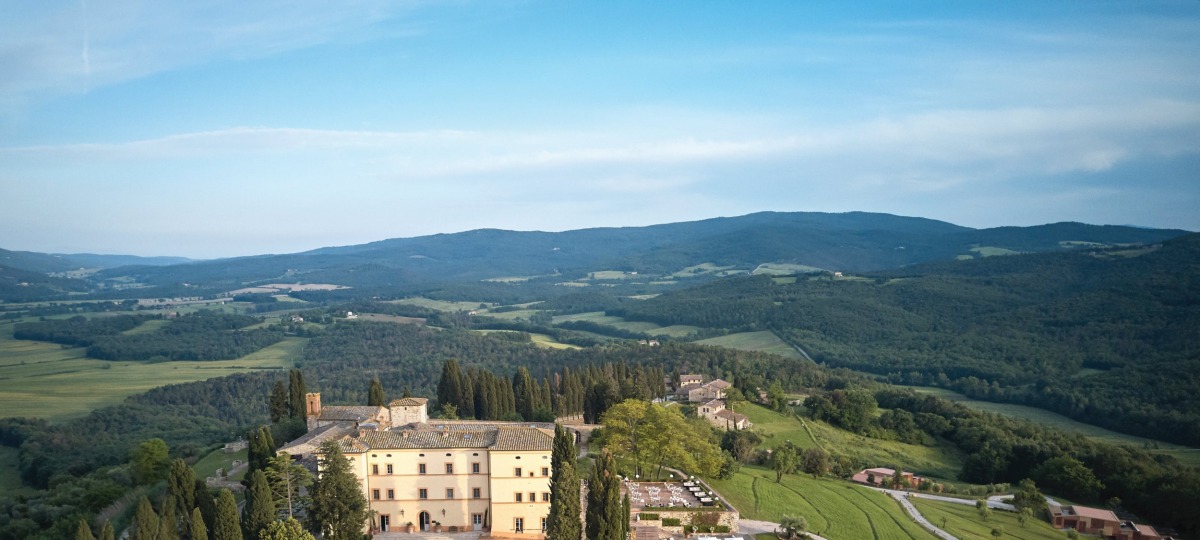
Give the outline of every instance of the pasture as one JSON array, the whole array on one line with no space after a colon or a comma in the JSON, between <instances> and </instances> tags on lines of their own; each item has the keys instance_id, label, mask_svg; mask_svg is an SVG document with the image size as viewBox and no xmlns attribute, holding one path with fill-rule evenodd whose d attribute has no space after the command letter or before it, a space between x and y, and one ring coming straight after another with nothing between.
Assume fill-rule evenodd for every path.
<instances>
[{"instance_id":1,"label":"pasture","mask_svg":"<svg viewBox=\"0 0 1200 540\"><path fill-rule=\"evenodd\" d=\"M545 348L556 349L581 349L579 346L556 341L553 337L544 334L534 333L530 333L532 343L537 346ZM510 330L492 330L485 329L481 330L471 330L483 334L506 332L514 332Z\"/></svg>"},{"instance_id":2,"label":"pasture","mask_svg":"<svg viewBox=\"0 0 1200 540\"><path fill-rule=\"evenodd\" d=\"M242 449L236 452L226 453L224 448L218 448L202 458L193 465L197 478L202 479L209 477L216 476L217 469L223 469L227 471L231 469L234 461L238 461L244 464L247 460L248 454L248 449ZM244 470L234 476L234 480L240 480L244 475Z\"/></svg>"},{"instance_id":3,"label":"pasture","mask_svg":"<svg viewBox=\"0 0 1200 540\"><path fill-rule=\"evenodd\" d=\"M739 350L770 353L788 358L799 359L804 359L795 349L777 337L773 332L767 331L737 333L696 341L697 344L712 345Z\"/></svg>"},{"instance_id":4,"label":"pasture","mask_svg":"<svg viewBox=\"0 0 1200 540\"><path fill-rule=\"evenodd\" d=\"M895 540L914 539L927 540L935 537L909 518L895 501L881 493L868 490L840 480L797 475L785 475L781 483L775 483L775 472L760 467L745 466L729 480L709 480L712 486L746 518L778 522L783 515L801 515L809 522L808 530L831 540L859 540L866 539Z\"/></svg>"},{"instance_id":5,"label":"pasture","mask_svg":"<svg viewBox=\"0 0 1200 540\"><path fill-rule=\"evenodd\" d=\"M1200 467L1200 449L1193 448L1136 436L1119 433L1096 426L1076 421L1056 413L1033 407L1014 404L996 403L971 399L962 394L946 389L931 387L909 387L918 392L937 396L947 400L956 402L973 409L1027 420L1045 425L1063 431L1077 433L1094 440L1115 445L1130 445L1147 449L1153 452L1173 456L1183 464Z\"/></svg>"},{"instance_id":6,"label":"pasture","mask_svg":"<svg viewBox=\"0 0 1200 540\"><path fill-rule=\"evenodd\" d=\"M685 337L701 329L699 327L684 325L676 325L663 327L653 323L628 321L620 317L608 316L601 312L590 312L585 313L557 316L552 319L554 324L570 321L587 321L629 331L645 333L651 335L666 335L678 338Z\"/></svg>"},{"instance_id":7,"label":"pasture","mask_svg":"<svg viewBox=\"0 0 1200 540\"><path fill-rule=\"evenodd\" d=\"M306 339L292 337L236 360L195 362L173 362L153 363L97 360L84 357L84 348L12 339L9 333L0 338L0 408L5 416L26 416L58 421L82 416L97 408L118 403L126 397L163 385L201 380L258 369L283 369L291 367L299 356Z\"/></svg>"},{"instance_id":8,"label":"pasture","mask_svg":"<svg viewBox=\"0 0 1200 540\"><path fill-rule=\"evenodd\" d=\"M801 264L781 263L763 263L754 269L750 274L759 275L763 274L770 275L781 275L800 274L821 273L826 271L825 269Z\"/></svg>"},{"instance_id":9,"label":"pasture","mask_svg":"<svg viewBox=\"0 0 1200 540\"><path fill-rule=\"evenodd\" d=\"M484 303L460 301L456 302L436 300L420 297L411 297L402 299L389 301L386 303L414 305L447 312L468 311L487 308L488 304Z\"/></svg>"},{"instance_id":10,"label":"pasture","mask_svg":"<svg viewBox=\"0 0 1200 540\"><path fill-rule=\"evenodd\" d=\"M914 497L909 500L929 522L962 540L983 540L993 538L991 532L993 528L1003 528L1003 538L1013 538L1021 540L1061 540L1065 537L1063 533L1055 529L1046 521L1036 518L1029 518L1024 526L1020 524L1015 513L993 510L988 518L981 517L975 507L947 502L930 500Z\"/></svg>"}]
</instances>

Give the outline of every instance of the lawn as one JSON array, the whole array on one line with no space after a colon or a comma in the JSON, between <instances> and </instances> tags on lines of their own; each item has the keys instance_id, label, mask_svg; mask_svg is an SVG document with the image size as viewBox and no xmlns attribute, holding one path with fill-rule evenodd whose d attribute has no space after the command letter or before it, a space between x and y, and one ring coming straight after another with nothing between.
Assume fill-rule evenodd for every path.
<instances>
[{"instance_id":1,"label":"lawn","mask_svg":"<svg viewBox=\"0 0 1200 540\"><path fill-rule=\"evenodd\" d=\"M816 443L798 419L774 411L762 406L751 403L737 405L736 411L749 417L753 425L752 430L763 438L760 448L772 448L786 441L790 441L802 448L816 447Z\"/></svg>"},{"instance_id":2,"label":"lawn","mask_svg":"<svg viewBox=\"0 0 1200 540\"><path fill-rule=\"evenodd\" d=\"M193 465L197 478L202 479L216 475L216 469L222 468L228 471L232 466L235 460L245 463L247 460L248 453L247 449L242 449L236 452L226 453L224 448L218 448L199 460ZM240 480L237 475L235 475L235 480ZM240 476L244 476L243 472Z\"/></svg>"},{"instance_id":3,"label":"lawn","mask_svg":"<svg viewBox=\"0 0 1200 540\"><path fill-rule=\"evenodd\" d=\"M914 497L910 500L923 516L936 526L963 540L992 540L991 529L1002 528L1003 532L1002 538L1012 538L1024 540L1061 540L1066 537L1064 533L1055 529L1046 521L1034 518L1028 519L1024 527L1021 526L1015 513L994 510L986 520L980 516L974 506L922 499Z\"/></svg>"},{"instance_id":4,"label":"lawn","mask_svg":"<svg viewBox=\"0 0 1200 540\"><path fill-rule=\"evenodd\" d=\"M1028 420L1064 431L1077 433L1097 441L1117 445L1131 445L1148 449L1154 452L1173 456L1183 464L1200 467L1200 449L1192 448L1174 444L1116 432L1092 425L1079 422L1053 412L1033 407L1013 404L997 403L975 400L953 391L934 387L909 387L921 393L929 394L962 404L970 408Z\"/></svg>"},{"instance_id":5,"label":"lawn","mask_svg":"<svg viewBox=\"0 0 1200 540\"><path fill-rule=\"evenodd\" d=\"M608 316L601 312L588 312L576 314L557 316L552 319L555 324L571 321L585 321L610 326L614 328L653 335L666 335L678 338L683 338L699 330L699 327L684 325L676 325L664 327L650 322L637 322L627 321L620 317Z\"/></svg>"},{"instance_id":6,"label":"lawn","mask_svg":"<svg viewBox=\"0 0 1200 540\"><path fill-rule=\"evenodd\" d=\"M881 493L860 488L844 481L827 478L814 479L809 476L785 475L782 483L775 483L775 472L759 467L745 466L729 480L708 481L714 488L746 518L778 522L783 515L800 515L808 521L810 531L832 540L884 539L889 540L916 539L925 540L935 538L909 518L896 502Z\"/></svg>"},{"instance_id":7,"label":"lawn","mask_svg":"<svg viewBox=\"0 0 1200 540\"><path fill-rule=\"evenodd\" d=\"M0 409L5 416L21 416L38 417L56 421L82 416L97 408L118 403L126 397L163 385L201 380L257 369L282 369L291 367L307 340L303 338L289 338L236 360L197 362L168 362L149 364L141 362L103 361L84 357L84 349L8 338L0 340Z\"/></svg>"},{"instance_id":8,"label":"lawn","mask_svg":"<svg viewBox=\"0 0 1200 540\"><path fill-rule=\"evenodd\" d=\"M776 354L787 358L800 359L804 358L795 349L777 337L773 332L765 331L730 334L723 336L701 340L695 343L718 346L738 350L762 352Z\"/></svg>"}]
</instances>

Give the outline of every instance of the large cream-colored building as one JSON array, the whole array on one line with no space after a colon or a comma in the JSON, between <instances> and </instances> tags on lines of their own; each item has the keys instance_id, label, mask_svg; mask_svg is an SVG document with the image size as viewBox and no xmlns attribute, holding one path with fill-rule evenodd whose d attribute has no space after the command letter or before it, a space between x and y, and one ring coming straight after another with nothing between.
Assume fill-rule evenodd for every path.
<instances>
[{"instance_id":1,"label":"large cream-colored building","mask_svg":"<svg viewBox=\"0 0 1200 540\"><path fill-rule=\"evenodd\" d=\"M405 530L409 523L417 530L486 530L496 537L537 538L544 536L545 521L549 511L553 425L533 423L429 420L424 411L425 403L413 403L412 415L397 415L395 409L399 404L394 402L392 418L424 420L400 425L369 426L337 439L359 480L372 512L372 527L377 531Z\"/></svg>"}]
</instances>

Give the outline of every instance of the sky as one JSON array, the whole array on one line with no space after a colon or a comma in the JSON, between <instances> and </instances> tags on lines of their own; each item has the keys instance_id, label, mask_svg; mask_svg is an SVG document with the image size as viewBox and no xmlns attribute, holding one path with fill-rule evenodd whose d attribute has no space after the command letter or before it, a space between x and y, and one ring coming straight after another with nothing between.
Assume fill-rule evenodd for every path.
<instances>
[{"instance_id":1,"label":"sky","mask_svg":"<svg viewBox=\"0 0 1200 540\"><path fill-rule=\"evenodd\" d=\"M1200 230L1200 0L943 2L489 1L289 1L0 0L0 248L57 253L110 253L208 258L277 253L481 228L557 231L602 226L637 226L767 211L871 211L938 219L975 228L1068 221Z\"/></svg>"}]
</instances>

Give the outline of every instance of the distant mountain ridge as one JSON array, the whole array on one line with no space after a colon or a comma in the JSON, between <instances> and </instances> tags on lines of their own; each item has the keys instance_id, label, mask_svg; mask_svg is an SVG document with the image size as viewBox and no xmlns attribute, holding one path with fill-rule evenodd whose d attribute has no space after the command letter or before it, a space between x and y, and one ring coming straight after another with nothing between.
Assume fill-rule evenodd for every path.
<instances>
[{"instance_id":1,"label":"distant mountain ridge","mask_svg":"<svg viewBox=\"0 0 1200 540\"><path fill-rule=\"evenodd\" d=\"M92 270L136 265L163 266L193 262L195 260L183 257L161 256L146 257L142 256L81 253L77 254L54 254L0 249L0 264L12 268L28 271L44 273L64 272L85 269Z\"/></svg>"},{"instance_id":2,"label":"distant mountain ridge","mask_svg":"<svg viewBox=\"0 0 1200 540\"><path fill-rule=\"evenodd\" d=\"M1029 227L969 228L931 219L876 213L763 212L740 216L638 227L592 228L561 232L524 232L490 229L385 240L358 245L327 247L294 254L266 255L162 265L166 260L129 259L138 266L109 267L94 274L93 280L130 279L149 286L232 287L269 280L328 282L351 286L400 287L407 290L444 283L474 281L497 277L561 275L569 277L606 269L636 272L642 275L664 275L705 262L749 271L763 263L791 263L837 271L862 272L898 268L927 262L974 256L972 248L993 247L1008 251L1031 252L1074 249L1092 244L1154 243L1182 235L1188 231L1061 223ZM80 256L59 256L0 251L0 263L26 270L53 272L94 262L118 263L117 259L96 260ZM3 259L9 253L25 256L24 260Z\"/></svg>"}]
</instances>

